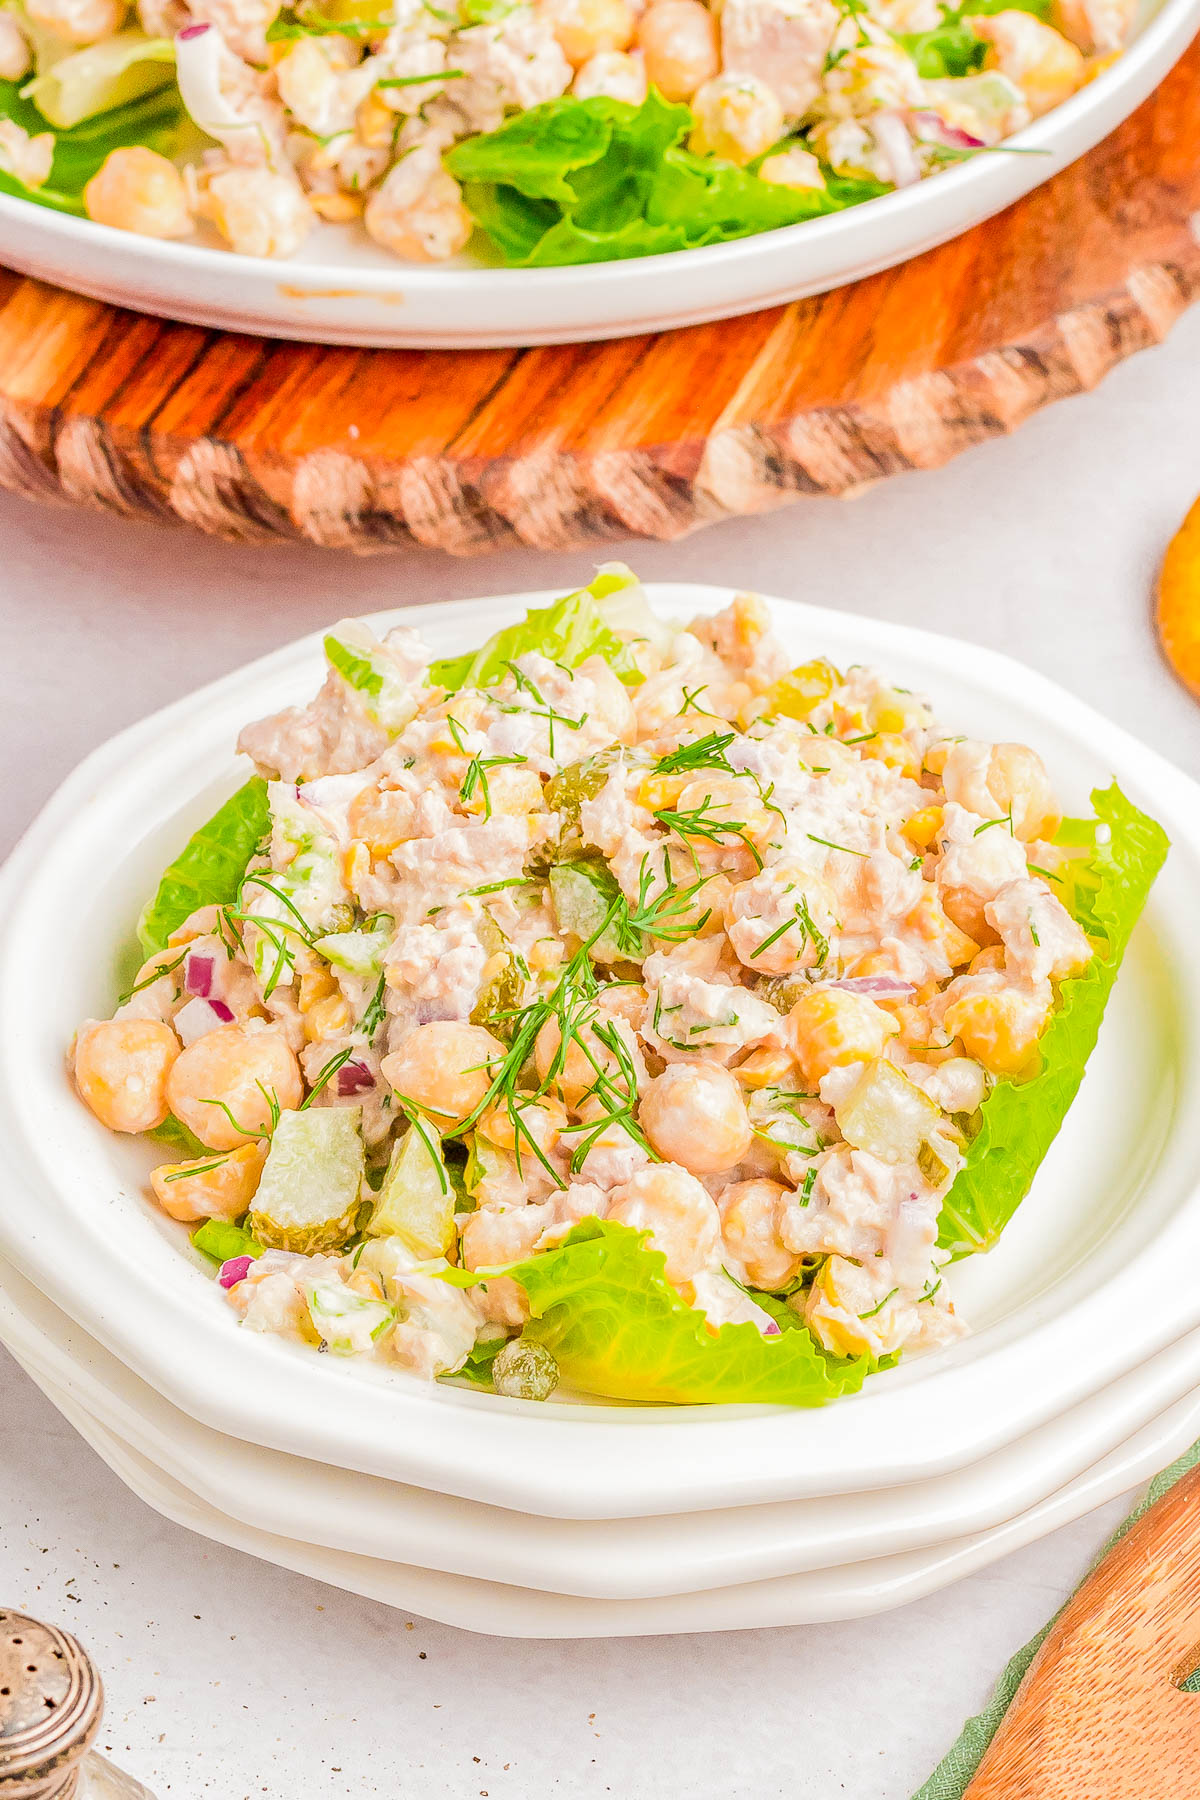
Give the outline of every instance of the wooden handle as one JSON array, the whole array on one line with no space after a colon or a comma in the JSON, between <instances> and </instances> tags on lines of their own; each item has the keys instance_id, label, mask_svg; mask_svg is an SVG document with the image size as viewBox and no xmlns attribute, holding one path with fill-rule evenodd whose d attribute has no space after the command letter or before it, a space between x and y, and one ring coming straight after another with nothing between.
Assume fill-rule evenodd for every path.
<instances>
[{"instance_id":1,"label":"wooden handle","mask_svg":"<svg viewBox=\"0 0 1200 1800\"><path fill-rule=\"evenodd\" d=\"M1196 1800L1200 1792L1200 1696L1179 1691L1200 1660L1200 1466L1182 1479L1144 1515L1073 1596L1039 1651L963 1800Z\"/></svg>"}]
</instances>

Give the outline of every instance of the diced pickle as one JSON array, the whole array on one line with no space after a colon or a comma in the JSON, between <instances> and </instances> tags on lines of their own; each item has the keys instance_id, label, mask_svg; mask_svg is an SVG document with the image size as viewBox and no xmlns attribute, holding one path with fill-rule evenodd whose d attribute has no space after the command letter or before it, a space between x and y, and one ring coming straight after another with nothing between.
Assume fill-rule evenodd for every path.
<instances>
[{"instance_id":1,"label":"diced pickle","mask_svg":"<svg viewBox=\"0 0 1200 1800\"><path fill-rule=\"evenodd\" d=\"M520 1007L524 993L524 979L517 958L511 953L503 952L492 959L497 965L482 987L470 1014L471 1023L486 1027L506 1042L511 1040L514 1020L511 1016Z\"/></svg>"},{"instance_id":2,"label":"diced pickle","mask_svg":"<svg viewBox=\"0 0 1200 1800\"><path fill-rule=\"evenodd\" d=\"M265 1247L305 1254L342 1249L355 1230L364 1173L364 1148L360 1130L361 1107L320 1107L281 1114L247 1223L256 1241Z\"/></svg>"},{"instance_id":3,"label":"diced pickle","mask_svg":"<svg viewBox=\"0 0 1200 1800\"><path fill-rule=\"evenodd\" d=\"M944 1118L936 1103L891 1063L881 1058L870 1063L846 1100L835 1106L835 1115L844 1139L856 1148L867 1151L887 1163L916 1162L928 1140L937 1138Z\"/></svg>"},{"instance_id":4,"label":"diced pickle","mask_svg":"<svg viewBox=\"0 0 1200 1800\"><path fill-rule=\"evenodd\" d=\"M597 960L609 963L629 958L629 950L623 950L611 925L600 934L618 891L612 877L602 863L569 862L551 867L549 878L551 897L557 922L562 931L573 934L582 942L591 944L590 954Z\"/></svg>"},{"instance_id":5,"label":"diced pickle","mask_svg":"<svg viewBox=\"0 0 1200 1800\"><path fill-rule=\"evenodd\" d=\"M595 798L604 786L610 774L615 751L609 750L564 766L550 779L545 790L545 798L548 808L564 814L570 822L578 824L581 804L586 799Z\"/></svg>"},{"instance_id":6,"label":"diced pickle","mask_svg":"<svg viewBox=\"0 0 1200 1800\"><path fill-rule=\"evenodd\" d=\"M316 1333L332 1353L342 1355L366 1354L395 1320L395 1310L386 1302L363 1295L335 1280L318 1280L307 1283L305 1297L309 1316Z\"/></svg>"},{"instance_id":7,"label":"diced pickle","mask_svg":"<svg viewBox=\"0 0 1200 1800\"><path fill-rule=\"evenodd\" d=\"M497 1354L492 1364L492 1379L496 1392L504 1396L542 1402L548 1399L558 1385L559 1371L557 1361L547 1347L539 1343L519 1337L505 1345Z\"/></svg>"},{"instance_id":8,"label":"diced pickle","mask_svg":"<svg viewBox=\"0 0 1200 1800\"><path fill-rule=\"evenodd\" d=\"M840 673L825 659L816 659L795 668L770 687L764 696L769 713L804 721L841 681Z\"/></svg>"},{"instance_id":9,"label":"diced pickle","mask_svg":"<svg viewBox=\"0 0 1200 1800\"><path fill-rule=\"evenodd\" d=\"M458 1203L456 1190L444 1163L439 1134L423 1119L410 1127L394 1148L366 1230L372 1236L397 1236L421 1259L447 1256L455 1243L454 1214Z\"/></svg>"},{"instance_id":10,"label":"diced pickle","mask_svg":"<svg viewBox=\"0 0 1200 1800\"><path fill-rule=\"evenodd\" d=\"M754 992L783 1014L786 1015L809 988L810 983L798 976L759 977L753 984Z\"/></svg>"}]
</instances>

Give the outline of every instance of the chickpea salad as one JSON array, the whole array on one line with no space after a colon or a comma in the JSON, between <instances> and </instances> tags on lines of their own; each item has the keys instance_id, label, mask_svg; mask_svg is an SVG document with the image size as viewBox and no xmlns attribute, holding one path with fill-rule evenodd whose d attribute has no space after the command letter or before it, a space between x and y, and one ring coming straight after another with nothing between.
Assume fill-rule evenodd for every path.
<instances>
[{"instance_id":1,"label":"chickpea salad","mask_svg":"<svg viewBox=\"0 0 1200 1800\"><path fill-rule=\"evenodd\" d=\"M292 0L0 0L0 191L162 240L202 235L252 257L292 257L322 222L353 228L405 263L445 261L468 248L487 262L540 267L627 258L712 244L830 214L990 151L1071 95L1120 55L1135 26L1136 0L768 0Z\"/></svg>"},{"instance_id":2,"label":"chickpea salad","mask_svg":"<svg viewBox=\"0 0 1200 1800\"><path fill-rule=\"evenodd\" d=\"M530 1399L564 1388L625 1400L823 1403L901 1354L936 1350L962 1332L945 1273L955 1257L991 1247L1025 1193L1075 1094L1126 944L1167 848L1164 832L1114 787L1093 793L1094 817L1065 821L1035 750L948 733L923 699L864 666L840 670L818 655L796 666L753 594L687 624L660 621L630 571L611 564L589 585L460 656L435 660L414 631L341 622L323 640L328 673L316 699L246 727L238 744L257 772L181 850L138 923L142 959L111 1019L81 1024L70 1054L77 1092L106 1127L160 1143L152 1200L188 1229L243 1327L430 1378L456 1376Z\"/></svg>"}]
</instances>

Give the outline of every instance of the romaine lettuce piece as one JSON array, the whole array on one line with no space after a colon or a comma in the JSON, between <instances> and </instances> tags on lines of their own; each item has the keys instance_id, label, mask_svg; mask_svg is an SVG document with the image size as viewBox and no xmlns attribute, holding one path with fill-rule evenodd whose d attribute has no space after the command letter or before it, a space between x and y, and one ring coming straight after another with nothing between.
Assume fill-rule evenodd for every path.
<instances>
[{"instance_id":1,"label":"romaine lettuce piece","mask_svg":"<svg viewBox=\"0 0 1200 1800\"><path fill-rule=\"evenodd\" d=\"M24 98L32 100L49 124L59 130L69 129L99 114L109 112L172 84L174 77L175 50L170 38L153 38L138 29L130 29L53 59L48 65L38 59L38 73L20 90Z\"/></svg>"},{"instance_id":2,"label":"romaine lettuce piece","mask_svg":"<svg viewBox=\"0 0 1200 1800\"><path fill-rule=\"evenodd\" d=\"M1024 1197L1075 1096L1099 1031L1105 1008L1127 944L1170 845L1162 827L1127 800L1115 782L1108 790L1093 790L1094 820L1064 820L1059 841L1090 847L1091 856L1074 885L1060 896L1097 946L1098 956L1082 974L1062 983L1059 1007L1042 1038L1040 1072L1026 1081L999 1080L983 1103L981 1128L969 1147L967 1160L948 1193L941 1212L939 1242L957 1255L990 1249Z\"/></svg>"},{"instance_id":3,"label":"romaine lettuce piece","mask_svg":"<svg viewBox=\"0 0 1200 1800\"><path fill-rule=\"evenodd\" d=\"M791 188L761 180L756 173L683 147L695 121L687 105L671 105L653 88L639 107L605 97L551 99L511 118L493 132L462 141L445 155L446 168L463 183L466 206L509 263L525 266L561 265L629 258L716 243L819 216L888 190L878 183Z\"/></svg>"},{"instance_id":4,"label":"romaine lettuce piece","mask_svg":"<svg viewBox=\"0 0 1200 1800\"><path fill-rule=\"evenodd\" d=\"M824 1353L801 1322L785 1305L767 1305L780 1327L778 1335L765 1338L753 1323L727 1324L712 1332L701 1312L688 1306L664 1275L664 1255L648 1247L645 1236L617 1223L588 1219L573 1228L561 1246L497 1270L469 1272L450 1268L438 1277L466 1287L502 1274L515 1280L526 1292L532 1314L522 1337L545 1345L557 1360L564 1386L603 1397L654 1403L770 1403L812 1407L857 1390L876 1365L870 1358L838 1359Z\"/></svg>"},{"instance_id":5,"label":"romaine lettuce piece","mask_svg":"<svg viewBox=\"0 0 1200 1800\"><path fill-rule=\"evenodd\" d=\"M523 620L494 634L479 650L432 663L429 680L452 693L466 687L486 687L503 680L509 663L527 652L537 652L570 669L578 668L590 655L599 654L621 671L629 666L629 647L607 623L600 603L619 586L636 585L636 578L628 571L619 572L628 579L616 582L611 567L588 586L544 608L530 610Z\"/></svg>"},{"instance_id":6,"label":"romaine lettuce piece","mask_svg":"<svg viewBox=\"0 0 1200 1800\"><path fill-rule=\"evenodd\" d=\"M236 792L192 838L163 874L156 895L143 910L138 923L138 935L145 957L163 949L172 934L196 908L209 904L223 905L233 901L250 859L271 830L267 783L257 775Z\"/></svg>"}]
</instances>

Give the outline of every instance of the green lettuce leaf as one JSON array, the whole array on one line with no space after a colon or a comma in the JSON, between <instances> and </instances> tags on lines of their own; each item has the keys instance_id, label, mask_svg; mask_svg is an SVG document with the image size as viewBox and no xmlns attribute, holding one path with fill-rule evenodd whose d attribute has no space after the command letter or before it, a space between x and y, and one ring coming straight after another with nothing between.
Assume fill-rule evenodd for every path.
<instances>
[{"instance_id":1,"label":"green lettuce leaf","mask_svg":"<svg viewBox=\"0 0 1200 1800\"><path fill-rule=\"evenodd\" d=\"M601 604L607 595L637 582L632 573L605 570L588 586L544 608L530 610L523 620L494 634L479 650L434 662L430 669L430 681L454 693L465 687L486 687L502 680L510 662L526 652L537 652L569 669L578 668L590 655L599 654L620 671L628 664L628 646L607 624Z\"/></svg>"},{"instance_id":2,"label":"green lettuce leaf","mask_svg":"<svg viewBox=\"0 0 1200 1800\"><path fill-rule=\"evenodd\" d=\"M653 88L639 107L600 96L584 100L567 97L546 102L506 121L498 130L463 141L445 155L446 168L463 184L465 204L510 265L557 266L644 256L717 243L830 213L887 189L864 183L845 193L835 188L794 189L763 181L756 173L683 147L694 120L687 105L672 105Z\"/></svg>"},{"instance_id":3,"label":"green lettuce leaf","mask_svg":"<svg viewBox=\"0 0 1200 1800\"><path fill-rule=\"evenodd\" d=\"M1128 801L1115 784L1092 793L1095 819L1064 821L1058 841L1088 848L1091 853L1070 891L1061 896L1099 951L1084 973L1061 984L1060 1006L1042 1038L1040 1073L1024 1081L999 1080L983 1103L981 1128L971 1143L965 1163L944 1201L938 1242L960 1255L991 1248L1028 1190L1075 1097L1129 938L1168 850L1168 840L1160 825Z\"/></svg>"},{"instance_id":4,"label":"green lettuce leaf","mask_svg":"<svg viewBox=\"0 0 1200 1800\"><path fill-rule=\"evenodd\" d=\"M452 1268L441 1275L459 1285L474 1285L503 1273L524 1288L532 1316L522 1335L547 1346L558 1362L564 1384L579 1391L609 1398L656 1403L768 1403L814 1407L857 1389L876 1365L868 1358L841 1360L824 1353L801 1322L785 1307L771 1308L781 1327L779 1335L765 1338L753 1323L726 1324L713 1333L701 1312L688 1306L665 1276L665 1257L647 1246L645 1235L613 1222L588 1219L573 1228L560 1246L499 1270L468 1272Z\"/></svg>"},{"instance_id":5,"label":"green lettuce leaf","mask_svg":"<svg viewBox=\"0 0 1200 1800\"><path fill-rule=\"evenodd\" d=\"M66 213L84 216L83 189L114 148L140 143L172 158L187 137L195 134L173 84L88 119L70 129L57 131L51 174L43 187L31 188L0 169L0 191ZM21 84L0 79L0 118L9 118L33 135L50 129L47 120L30 100L22 97Z\"/></svg>"},{"instance_id":6,"label":"green lettuce leaf","mask_svg":"<svg viewBox=\"0 0 1200 1800\"><path fill-rule=\"evenodd\" d=\"M233 900L248 863L270 829L267 783L257 775L236 792L195 834L163 874L156 895L143 910L138 923L138 937L146 957L164 948L172 932L198 907L208 904L225 904Z\"/></svg>"}]
</instances>

